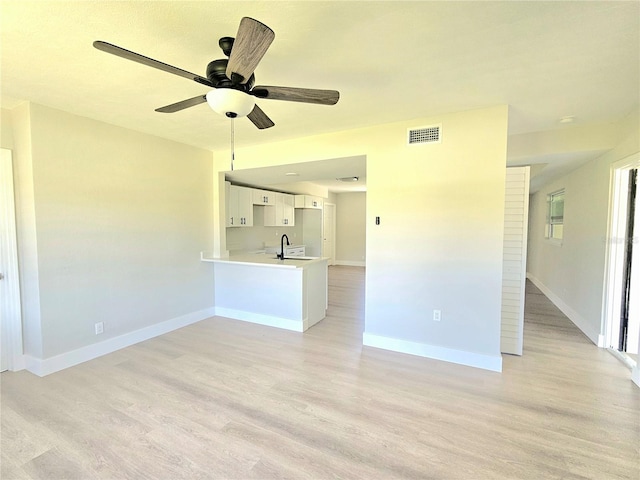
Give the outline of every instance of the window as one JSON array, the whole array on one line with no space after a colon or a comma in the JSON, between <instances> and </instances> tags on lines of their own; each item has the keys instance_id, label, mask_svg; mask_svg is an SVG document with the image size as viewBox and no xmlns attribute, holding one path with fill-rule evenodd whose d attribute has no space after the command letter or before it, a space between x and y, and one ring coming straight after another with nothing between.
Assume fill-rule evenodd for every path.
<instances>
[{"instance_id":1,"label":"window","mask_svg":"<svg viewBox=\"0 0 640 480\"><path fill-rule=\"evenodd\" d=\"M564 189L550 194L547 197L547 222L545 232L546 238L560 242L563 238L564 210L564 197L565 193Z\"/></svg>"}]
</instances>

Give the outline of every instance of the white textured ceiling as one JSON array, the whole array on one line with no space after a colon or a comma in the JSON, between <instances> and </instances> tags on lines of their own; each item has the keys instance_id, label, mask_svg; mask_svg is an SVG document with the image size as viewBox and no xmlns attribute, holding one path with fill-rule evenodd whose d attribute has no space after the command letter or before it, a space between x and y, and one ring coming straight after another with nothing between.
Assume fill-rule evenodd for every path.
<instances>
[{"instance_id":1,"label":"white textured ceiling","mask_svg":"<svg viewBox=\"0 0 640 480\"><path fill-rule=\"evenodd\" d=\"M241 16L251 16L270 26L277 36L256 71L257 84L336 89L342 94L339 103L332 107L268 100L257 102L277 126L260 132L246 119L236 120L235 137L237 147L501 104L510 104L510 135L567 128L558 122L562 116L575 115L576 125L615 124L639 106L640 3L610 1L502 2L298 1L49 1L1 0L1 105L8 109L25 100L212 150L229 149L229 120L214 113L204 104L173 114L155 113L155 108L207 92L203 85L93 49L92 41L100 39L201 75L209 61L223 57L217 43L220 36L235 36ZM545 151L546 159L561 161L560 156ZM561 159L571 162L564 151Z\"/></svg>"}]
</instances>

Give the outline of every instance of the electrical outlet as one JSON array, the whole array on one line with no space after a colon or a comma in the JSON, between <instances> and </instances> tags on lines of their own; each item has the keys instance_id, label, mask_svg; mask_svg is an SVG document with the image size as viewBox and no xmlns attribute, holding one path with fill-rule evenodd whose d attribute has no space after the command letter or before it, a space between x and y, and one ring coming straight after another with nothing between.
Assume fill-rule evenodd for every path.
<instances>
[{"instance_id":1,"label":"electrical outlet","mask_svg":"<svg viewBox=\"0 0 640 480\"><path fill-rule=\"evenodd\" d=\"M433 321L435 321L439 322L441 319L441 310L433 310Z\"/></svg>"},{"instance_id":2,"label":"electrical outlet","mask_svg":"<svg viewBox=\"0 0 640 480\"><path fill-rule=\"evenodd\" d=\"M98 335L103 333L104 331L104 324L103 322L99 322L95 324L95 334Z\"/></svg>"}]
</instances>

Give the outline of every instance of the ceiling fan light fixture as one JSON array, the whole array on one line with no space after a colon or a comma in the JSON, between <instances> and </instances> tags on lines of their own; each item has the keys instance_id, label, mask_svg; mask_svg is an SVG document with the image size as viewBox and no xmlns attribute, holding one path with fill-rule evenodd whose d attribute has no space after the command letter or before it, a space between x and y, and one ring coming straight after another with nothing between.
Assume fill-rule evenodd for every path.
<instances>
[{"instance_id":1,"label":"ceiling fan light fixture","mask_svg":"<svg viewBox=\"0 0 640 480\"><path fill-rule=\"evenodd\" d=\"M242 91L230 88L220 88L209 91L206 95L206 99L208 104L215 112L230 118L234 118L247 116L253 109L255 105L255 101L252 96Z\"/></svg>"},{"instance_id":2,"label":"ceiling fan light fixture","mask_svg":"<svg viewBox=\"0 0 640 480\"><path fill-rule=\"evenodd\" d=\"M338 181L345 182L356 182L360 179L359 178L358 176L349 176L351 177L347 177L337 178Z\"/></svg>"}]
</instances>

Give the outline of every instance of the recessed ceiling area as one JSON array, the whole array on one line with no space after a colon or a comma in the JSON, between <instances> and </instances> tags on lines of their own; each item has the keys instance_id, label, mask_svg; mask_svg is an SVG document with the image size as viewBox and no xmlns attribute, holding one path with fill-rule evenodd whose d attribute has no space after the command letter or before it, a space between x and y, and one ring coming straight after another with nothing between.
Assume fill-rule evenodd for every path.
<instances>
[{"instance_id":1,"label":"recessed ceiling area","mask_svg":"<svg viewBox=\"0 0 640 480\"><path fill-rule=\"evenodd\" d=\"M293 164L238 170L225 172L225 178L233 183L255 187L263 187L275 190L296 191L296 185L309 183L325 187L331 192L337 193L344 192L361 192L366 191L366 156L362 155ZM359 177L357 182L345 182L337 179L346 177Z\"/></svg>"}]
</instances>

